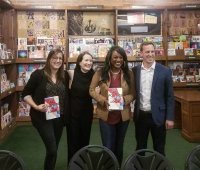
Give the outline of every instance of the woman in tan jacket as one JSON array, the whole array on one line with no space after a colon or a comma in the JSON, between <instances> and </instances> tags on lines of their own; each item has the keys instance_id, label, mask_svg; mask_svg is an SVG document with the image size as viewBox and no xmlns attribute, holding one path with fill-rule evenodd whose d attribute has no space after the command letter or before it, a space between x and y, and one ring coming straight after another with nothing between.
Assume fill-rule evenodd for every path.
<instances>
[{"instance_id":1,"label":"woman in tan jacket","mask_svg":"<svg viewBox=\"0 0 200 170\"><path fill-rule=\"evenodd\" d=\"M131 111L130 104L136 97L134 78L133 71L129 70L128 65L127 56L123 48L117 46L113 46L109 51L106 57L105 63L103 67L97 70L93 77L90 87L90 94L97 102L97 112L100 119L99 120L101 136L103 145L111 150L116 156L118 160L120 165L121 165L123 157L123 145L125 136L131 116ZM122 88L123 106L123 110L115 110L109 111L108 95L108 88ZM100 89L100 93L96 93L95 89L98 85Z\"/></svg>"}]
</instances>

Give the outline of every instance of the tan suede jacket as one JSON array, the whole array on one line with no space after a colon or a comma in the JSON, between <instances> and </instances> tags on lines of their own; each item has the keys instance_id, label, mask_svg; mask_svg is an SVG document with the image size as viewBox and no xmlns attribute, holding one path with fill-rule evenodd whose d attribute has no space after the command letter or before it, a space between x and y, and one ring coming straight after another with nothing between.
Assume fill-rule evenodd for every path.
<instances>
[{"instance_id":1,"label":"tan suede jacket","mask_svg":"<svg viewBox=\"0 0 200 170\"><path fill-rule=\"evenodd\" d=\"M98 84L101 79L102 79L100 74L98 70L97 70L93 77L90 87L89 92L92 98L94 98L97 102L97 113L99 117L100 118L105 121L107 121L108 115L108 111L105 104L104 103L105 100L108 100L108 89L110 85L110 79L107 83L101 83L100 85ZM130 89L128 85L126 82L123 77L123 72L121 69L121 85L123 93L123 96L125 100L124 108L123 109L121 112L123 122L124 121L129 120L131 117L131 112L130 103L134 100L136 99L136 95L134 77L133 73L130 69L129 72L131 79L131 85ZM99 86L101 91L100 90L100 94L96 93L95 91L95 87L96 87ZM110 71L109 73L109 78L110 76Z\"/></svg>"}]
</instances>

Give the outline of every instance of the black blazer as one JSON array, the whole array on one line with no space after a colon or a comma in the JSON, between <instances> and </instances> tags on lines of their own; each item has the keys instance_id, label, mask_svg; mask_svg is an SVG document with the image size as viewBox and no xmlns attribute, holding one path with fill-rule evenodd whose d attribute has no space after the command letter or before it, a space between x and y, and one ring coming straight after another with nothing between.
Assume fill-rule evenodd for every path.
<instances>
[{"instance_id":1,"label":"black blazer","mask_svg":"<svg viewBox=\"0 0 200 170\"><path fill-rule=\"evenodd\" d=\"M46 85L47 81L45 77L44 76L43 70L35 70L31 75L29 80L22 93L22 96L23 98L28 95L31 95L33 100L37 105L44 104L44 98L48 97L47 96L46 93ZM38 111L31 107L30 114L31 119L33 124L36 128L42 125L47 121L46 118L45 113L43 112ZM69 76L67 72L65 72L65 96L64 113L64 122L66 125L69 121Z\"/></svg>"}]
</instances>

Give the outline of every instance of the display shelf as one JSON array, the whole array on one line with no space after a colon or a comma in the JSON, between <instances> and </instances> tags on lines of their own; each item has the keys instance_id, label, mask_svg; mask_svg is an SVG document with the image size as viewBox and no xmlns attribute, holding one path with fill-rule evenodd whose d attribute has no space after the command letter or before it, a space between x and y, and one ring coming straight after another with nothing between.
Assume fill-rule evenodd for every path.
<instances>
[{"instance_id":1,"label":"display shelf","mask_svg":"<svg viewBox=\"0 0 200 170\"><path fill-rule=\"evenodd\" d=\"M19 91L23 91L24 87L25 86L16 86L16 91L21 92Z\"/></svg>"},{"instance_id":2,"label":"display shelf","mask_svg":"<svg viewBox=\"0 0 200 170\"><path fill-rule=\"evenodd\" d=\"M93 62L105 62L105 57L94 57L93 60ZM73 58L68 58L68 63L75 63L77 60L77 58L75 57Z\"/></svg>"},{"instance_id":3,"label":"display shelf","mask_svg":"<svg viewBox=\"0 0 200 170\"><path fill-rule=\"evenodd\" d=\"M16 119L17 122L24 122L31 121L31 120L30 116L17 116Z\"/></svg>"},{"instance_id":4,"label":"display shelf","mask_svg":"<svg viewBox=\"0 0 200 170\"><path fill-rule=\"evenodd\" d=\"M1 136L0 140L1 140L8 134L9 134L10 131L15 127L16 123L16 118L14 117L10 123L5 127L3 128L5 129L1 129L0 134L1 132L0 138Z\"/></svg>"},{"instance_id":5,"label":"display shelf","mask_svg":"<svg viewBox=\"0 0 200 170\"><path fill-rule=\"evenodd\" d=\"M1 59L0 61L0 65L4 65L13 64L15 63L15 59Z\"/></svg>"},{"instance_id":6,"label":"display shelf","mask_svg":"<svg viewBox=\"0 0 200 170\"><path fill-rule=\"evenodd\" d=\"M46 58L19 58L15 59L15 62L18 63L46 63Z\"/></svg>"},{"instance_id":7,"label":"display shelf","mask_svg":"<svg viewBox=\"0 0 200 170\"><path fill-rule=\"evenodd\" d=\"M115 38L115 35L83 35L77 36L73 35L69 35L68 38Z\"/></svg>"},{"instance_id":8,"label":"display shelf","mask_svg":"<svg viewBox=\"0 0 200 170\"><path fill-rule=\"evenodd\" d=\"M13 9L14 7L12 3L10 2L12 1L6 0L0 0L0 8L7 9Z\"/></svg>"},{"instance_id":9,"label":"display shelf","mask_svg":"<svg viewBox=\"0 0 200 170\"><path fill-rule=\"evenodd\" d=\"M177 83L173 83L173 87L191 87L200 86L200 82L175 82Z\"/></svg>"},{"instance_id":10,"label":"display shelf","mask_svg":"<svg viewBox=\"0 0 200 170\"><path fill-rule=\"evenodd\" d=\"M0 99L2 99L12 94L16 91L16 90L15 86L14 88L10 88L12 89L6 91L2 93L1 92Z\"/></svg>"}]
</instances>

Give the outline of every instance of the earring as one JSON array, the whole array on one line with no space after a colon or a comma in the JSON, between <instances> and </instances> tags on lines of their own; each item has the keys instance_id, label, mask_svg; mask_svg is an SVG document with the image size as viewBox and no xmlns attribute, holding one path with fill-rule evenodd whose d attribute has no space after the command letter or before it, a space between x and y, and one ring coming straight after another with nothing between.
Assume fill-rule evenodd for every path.
<instances>
[{"instance_id":1,"label":"earring","mask_svg":"<svg viewBox=\"0 0 200 170\"><path fill-rule=\"evenodd\" d=\"M123 68L125 68L126 64L124 60L124 63Z\"/></svg>"}]
</instances>

